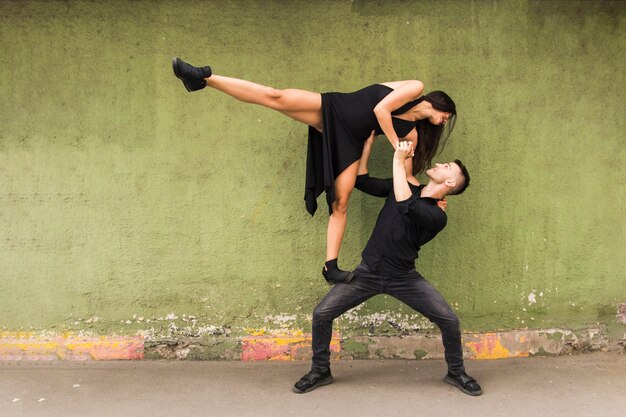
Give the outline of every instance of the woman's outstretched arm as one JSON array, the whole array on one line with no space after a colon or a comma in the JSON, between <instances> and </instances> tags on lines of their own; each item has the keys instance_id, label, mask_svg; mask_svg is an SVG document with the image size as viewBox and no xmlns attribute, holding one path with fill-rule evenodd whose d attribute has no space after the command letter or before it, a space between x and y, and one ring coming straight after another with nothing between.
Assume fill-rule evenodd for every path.
<instances>
[{"instance_id":1,"label":"woman's outstretched arm","mask_svg":"<svg viewBox=\"0 0 626 417\"><path fill-rule=\"evenodd\" d=\"M374 112L381 128L389 140L395 150L399 139L393 127L391 112L399 108L403 105L421 96L424 89L423 82L416 80L401 81L394 90L376 105Z\"/></svg>"}]
</instances>

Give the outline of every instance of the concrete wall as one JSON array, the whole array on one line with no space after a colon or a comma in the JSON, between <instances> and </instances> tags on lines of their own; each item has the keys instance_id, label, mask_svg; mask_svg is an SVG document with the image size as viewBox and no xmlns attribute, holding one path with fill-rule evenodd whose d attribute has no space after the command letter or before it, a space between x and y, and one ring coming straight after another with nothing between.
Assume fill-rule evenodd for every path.
<instances>
[{"instance_id":1,"label":"concrete wall","mask_svg":"<svg viewBox=\"0 0 626 417\"><path fill-rule=\"evenodd\" d=\"M625 9L618 1L346 1L80 2L0 1L0 250L0 327L6 331L69 332L103 335L145 335L149 340L204 335L245 335L269 329L309 331L311 310L328 289L319 272L324 259L326 223L324 209L311 219L302 205L307 127L267 109L240 103L213 90L188 94L171 72L170 59L176 55L197 64L211 64L216 73L253 80L280 88L298 87L316 91L351 91L375 82L418 78L430 89L445 89L457 102L460 118L441 159L462 158L472 173L472 185L464 196L449 198L449 227L422 251L417 268L443 293L460 316L465 331L615 326L617 305L626 300L624 219ZM430 328L429 323L391 298L376 297L338 323L343 335L392 334ZM356 266L382 202L354 192L340 265ZM391 148L382 138L375 149L371 171L379 176L390 176Z\"/></svg>"}]
</instances>

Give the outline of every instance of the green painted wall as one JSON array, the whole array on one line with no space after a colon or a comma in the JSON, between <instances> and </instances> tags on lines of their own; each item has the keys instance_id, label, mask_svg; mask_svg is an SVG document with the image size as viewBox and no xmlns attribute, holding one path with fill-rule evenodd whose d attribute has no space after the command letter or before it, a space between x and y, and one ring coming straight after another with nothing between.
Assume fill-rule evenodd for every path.
<instances>
[{"instance_id":1,"label":"green painted wall","mask_svg":"<svg viewBox=\"0 0 626 417\"><path fill-rule=\"evenodd\" d=\"M624 218L624 150L626 7L619 1L353 1L318 1L108 2L0 2L0 328L130 334L142 330L155 337L198 332L239 334L256 327L308 329L310 312L328 289L319 273L324 258L326 219L323 210L311 219L302 205L307 127L269 110L237 102L215 91L188 94L171 72L170 59L177 55L197 64L211 64L216 72L282 88L298 87L316 91L351 91L375 82L419 78L430 89L444 89L456 99L461 117L441 160L461 157L472 172L472 185L464 196L449 198L449 227L423 250L417 267L447 298L458 312L465 330L573 327L614 323L617 303L626 301ZM379 296L339 322L343 332L368 332L368 325L389 321L408 329L428 325L394 300ZM382 202L355 192L340 264L356 266ZM389 176L392 151L384 138L376 145L372 171L381 176ZM396 331L384 324L378 332Z\"/></svg>"}]
</instances>

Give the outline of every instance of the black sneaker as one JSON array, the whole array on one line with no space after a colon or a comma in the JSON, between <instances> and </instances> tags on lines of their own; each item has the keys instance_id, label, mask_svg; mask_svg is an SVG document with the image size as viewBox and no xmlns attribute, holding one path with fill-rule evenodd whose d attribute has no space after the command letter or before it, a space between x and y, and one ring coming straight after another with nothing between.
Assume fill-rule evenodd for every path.
<instances>
[{"instance_id":1,"label":"black sneaker","mask_svg":"<svg viewBox=\"0 0 626 417\"><path fill-rule=\"evenodd\" d=\"M172 61L172 66L175 76L182 81L187 91L191 92L203 89L206 85L205 78L209 78L212 74L211 68L209 66L201 67L195 67L175 57Z\"/></svg>"},{"instance_id":2,"label":"black sneaker","mask_svg":"<svg viewBox=\"0 0 626 417\"><path fill-rule=\"evenodd\" d=\"M474 396L478 396L482 394L482 391L480 386L475 379L463 372L462 374L458 375L453 375L449 373L445 376L444 380L445 382L458 388L463 392L469 395Z\"/></svg>"},{"instance_id":3,"label":"black sneaker","mask_svg":"<svg viewBox=\"0 0 626 417\"><path fill-rule=\"evenodd\" d=\"M325 267L323 267L322 272L323 277L324 277L329 285L333 285L339 283L349 283L354 277L354 273L350 271L345 271L338 268L332 268L328 269Z\"/></svg>"},{"instance_id":4,"label":"black sneaker","mask_svg":"<svg viewBox=\"0 0 626 417\"><path fill-rule=\"evenodd\" d=\"M312 370L301 378L293 387L293 391L300 394L308 392L320 386L327 385L333 383L333 378L329 368L326 370Z\"/></svg>"}]
</instances>

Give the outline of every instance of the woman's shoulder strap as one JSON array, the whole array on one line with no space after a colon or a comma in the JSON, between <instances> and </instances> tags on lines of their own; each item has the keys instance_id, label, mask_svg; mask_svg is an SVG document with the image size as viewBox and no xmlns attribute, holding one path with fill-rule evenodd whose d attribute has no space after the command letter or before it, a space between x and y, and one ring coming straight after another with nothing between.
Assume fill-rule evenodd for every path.
<instances>
[{"instance_id":1,"label":"woman's shoulder strap","mask_svg":"<svg viewBox=\"0 0 626 417\"><path fill-rule=\"evenodd\" d=\"M418 104L425 99L424 98L423 96L422 96L405 104L399 108L390 113L393 115L397 115L405 113L413 107Z\"/></svg>"}]
</instances>

